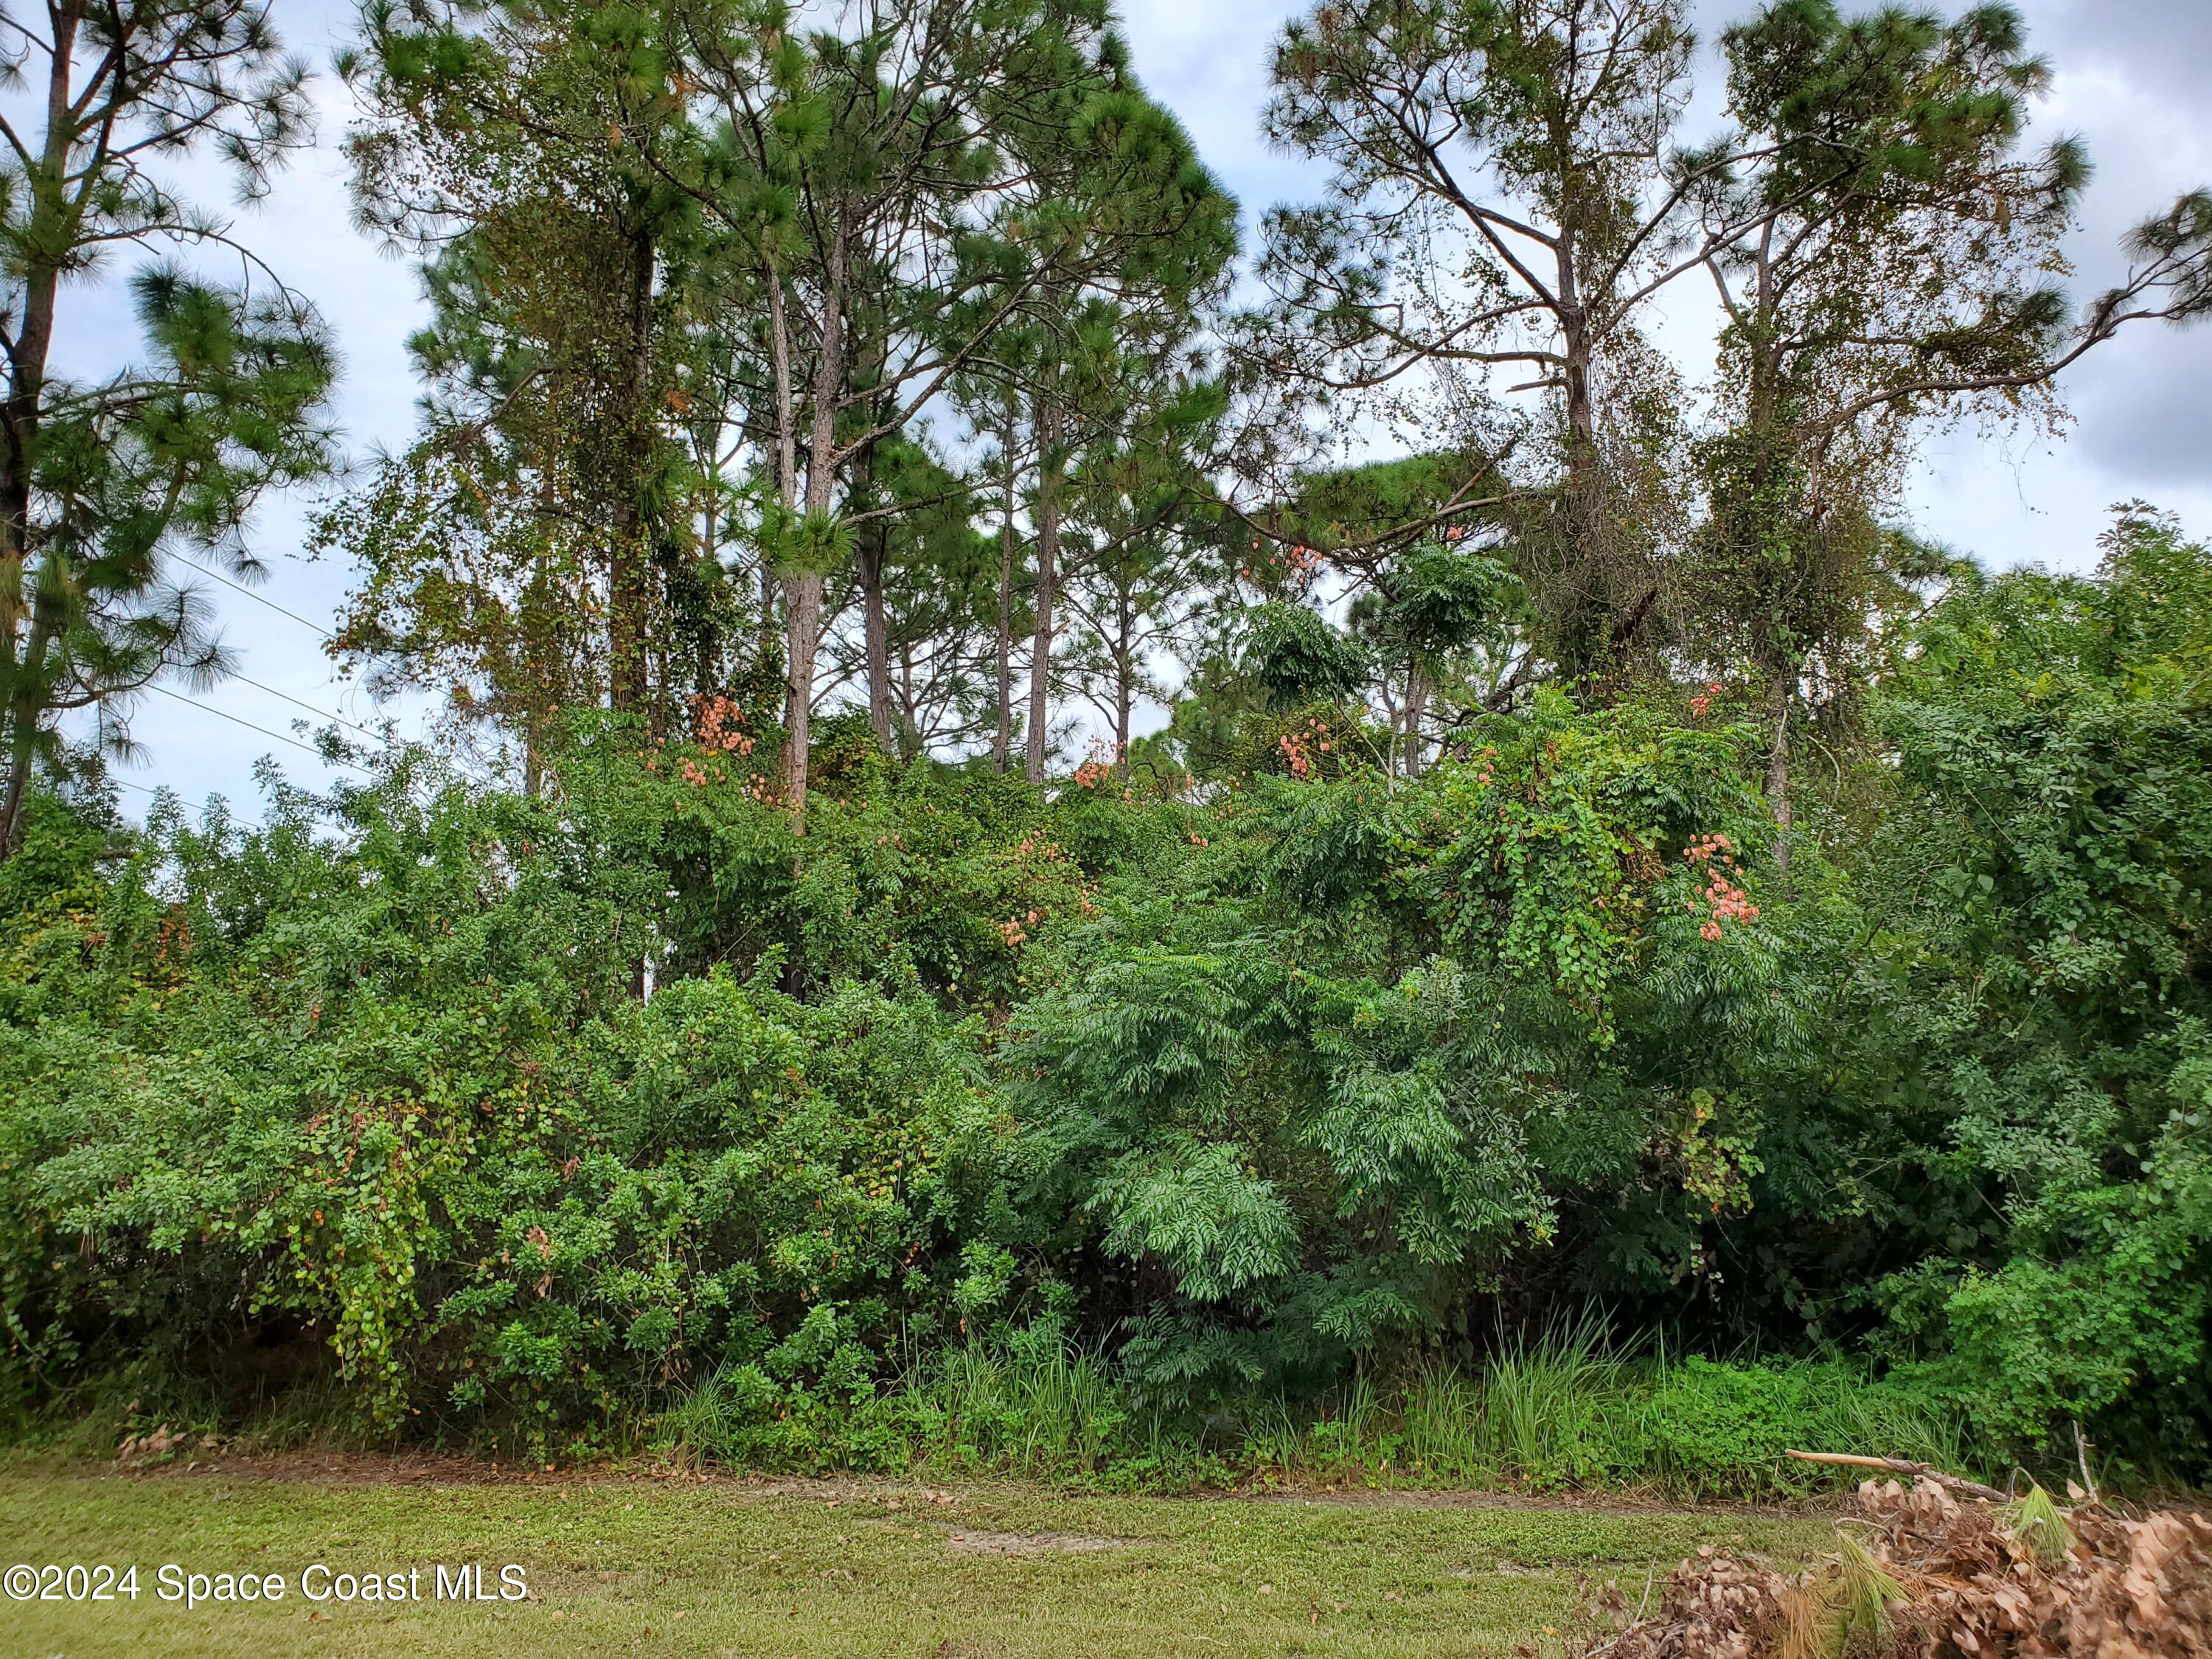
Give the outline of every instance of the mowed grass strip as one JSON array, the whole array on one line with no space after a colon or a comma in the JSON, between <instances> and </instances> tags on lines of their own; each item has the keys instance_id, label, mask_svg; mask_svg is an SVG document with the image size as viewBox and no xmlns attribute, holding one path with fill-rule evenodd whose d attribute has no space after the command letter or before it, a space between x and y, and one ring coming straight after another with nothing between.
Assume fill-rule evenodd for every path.
<instances>
[{"instance_id":1,"label":"mowed grass strip","mask_svg":"<svg viewBox=\"0 0 2212 1659\"><path fill-rule=\"evenodd\" d=\"M0 1653L30 1656L306 1654L435 1656L620 1652L762 1656L940 1656L944 1659L1153 1659L1161 1655L1501 1655L1571 1617L1582 1579L1641 1579L1705 1543L1730 1542L1786 1556L1809 1553L1829 1531L1820 1522L1747 1516L1321 1501L1071 1497L1023 1487L927 1488L889 1484L816 1489L635 1480L400 1485L213 1475L0 1474L0 1563L137 1565L139 1597L106 1604L0 1602ZM161 1563L204 1573L281 1573L287 1594L275 1605L184 1607L154 1595ZM301 1571L315 1563L353 1575L421 1571L422 1602L311 1602L301 1596ZM431 1601L436 1564L482 1563L489 1594L508 1562L528 1568L528 1601L478 1605Z\"/></svg>"}]
</instances>

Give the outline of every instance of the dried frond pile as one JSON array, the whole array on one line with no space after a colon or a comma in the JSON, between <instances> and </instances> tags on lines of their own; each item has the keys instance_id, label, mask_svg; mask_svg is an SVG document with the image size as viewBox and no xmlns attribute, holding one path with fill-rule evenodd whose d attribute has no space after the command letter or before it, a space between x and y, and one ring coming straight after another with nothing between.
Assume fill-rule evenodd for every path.
<instances>
[{"instance_id":1,"label":"dried frond pile","mask_svg":"<svg viewBox=\"0 0 2212 1659\"><path fill-rule=\"evenodd\" d=\"M1932 1479L1920 1479L1908 1490L1894 1480L1861 1486L1864 1516L1839 1525L1836 1550L1802 1572L1784 1572L1757 1559L1711 1547L1682 1562L1657 1590L1656 1606L1639 1614L1617 1585L1607 1585L1599 1604L1616 1629L1569 1647L1576 1659L2212 1659L2212 1523L2199 1515L2163 1510L2134 1519L2092 1503L2065 1510L2038 1489L2012 1505L1960 1499Z\"/></svg>"}]
</instances>

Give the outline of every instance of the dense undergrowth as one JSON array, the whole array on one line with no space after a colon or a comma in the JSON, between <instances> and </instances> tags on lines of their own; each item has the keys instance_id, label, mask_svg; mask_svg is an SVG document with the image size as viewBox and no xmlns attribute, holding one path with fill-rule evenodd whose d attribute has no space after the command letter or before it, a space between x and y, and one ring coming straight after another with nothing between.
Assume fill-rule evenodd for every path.
<instances>
[{"instance_id":1,"label":"dense undergrowth","mask_svg":"<svg viewBox=\"0 0 2212 1659\"><path fill-rule=\"evenodd\" d=\"M2205 556L2150 526L2091 581L2028 575L1963 583L1931 615L1869 714L1881 742L1778 867L1757 780L1763 738L1719 697L1568 701L1477 722L1420 778L1389 777L1364 760L1356 709L1269 716L1218 776L1086 771L1054 789L876 753L861 724L830 721L803 838L721 734L582 726L542 797L483 789L405 755L371 787L315 799L276 787L263 823L167 806L131 831L95 800L39 800L24 852L0 870L0 1291L10 1401L28 1431L86 1411L580 1454L645 1445L777 1468L890 1468L928 1461L1142 1483L1304 1470L1364 1480L1643 1482L1700 1492L1788 1489L1785 1445L1877 1450L1991 1471L2074 1458L2077 1420L2118 1475L2199 1478L2212 1461L2206 876L2212 865L2211 580Z\"/></svg>"},{"instance_id":2,"label":"dense undergrowth","mask_svg":"<svg viewBox=\"0 0 2212 1659\"><path fill-rule=\"evenodd\" d=\"M1008 1346L959 1347L854 1407L807 1409L765 1423L726 1370L707 1376L654 1425L653 1444L684 1464L738 1466L817 1473L837 1470L1008 1474L1118 1489L1285 1482L1389 1487L1513 1486L1540 1492L1622 1486L1693 1498L1789 1496L1835 1486L1833 1473L1788 1461L1789 1448L1881 1445L1896 1455L1954 1468L1975 1467L1978 1455L1963 1416L1933 1395L1838 1359L1730 1363L1698 1357L1617 1358L1598 1346L1599 1328L1589 1322L1504 1344L1472 1373L1432 1362L1401 1382L1380 1385L1364 1374L1313 1401L1263 1400L1200 1424L1167 1405L1142 1406L1101 1356L1020 1336Z\"/></svg>"}]
</instances>

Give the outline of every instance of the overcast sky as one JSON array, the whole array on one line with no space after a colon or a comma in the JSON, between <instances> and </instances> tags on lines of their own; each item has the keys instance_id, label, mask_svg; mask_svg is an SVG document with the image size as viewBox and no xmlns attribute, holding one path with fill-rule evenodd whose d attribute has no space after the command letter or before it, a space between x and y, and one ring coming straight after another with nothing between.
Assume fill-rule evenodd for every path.
<instances>
[{"instance_id":1,"label":"overcast sky","mask_svg":"<svg viewBox=\"0 0 2212 1659\"><path fill-rule=\"evenodd\" d=\"M2212 529L2212 328L2183 332L2144 326L2092 354L2063 383L2075 424L2063 441L1990 442L1969 426L1932 445L1908 505L1919 529L1990 564L2087 568L2112 503L2140 496L2176 510L2193 532ZM2072 252L2077 295L2104 287L2117 269L2118 236L2183 191L2212 180L2212 101L2202 94L2203 64L2212 61L2212 0L2019 0L2034 45L2055 67L2054 93L2039 114L2039 134L2081 133L2097 169ZM323 116L320 146L296 161L268 203L239 220L240 235L323 309L344 352L337 414L349 453L404 446L412 427L414 390L403 346L423 311L411 269L382 256L351 229L339 141L350 113L344 89L325 73L317 89ZM1284 18L1306 8L1281 0L1122 0L1138 74L1189 126L1205 158L1242 201L1248 231L1269 204L1314 195L1316 178L1305 164L1269 153L1255 131L1269 44ZM201 698L235 720L288 735L306 706L368 724L380 713L359 686L335 679L320 637L349 581L344 568L304 561L299 551L310 502L283 499L264 508L252 540L271 569L257 601L210 583L243 675ZM270 754L303 782L327 775L318 758L212 713L155 695L131 719L146 761L118 774L140 786L170 785L196 805L211 792L254 809L253 763ZM131 331L113 289L75 293L58 368L82 373L129 349ZM275 0L287 42L325 67L356 12L351 0ZM1749 8L1692 0L1701 40ZM1704 319L1681 314L1664 333L1698 337ZM126 791L125 809L143 807L146 797Z\"/></svg>"}]
</instances>

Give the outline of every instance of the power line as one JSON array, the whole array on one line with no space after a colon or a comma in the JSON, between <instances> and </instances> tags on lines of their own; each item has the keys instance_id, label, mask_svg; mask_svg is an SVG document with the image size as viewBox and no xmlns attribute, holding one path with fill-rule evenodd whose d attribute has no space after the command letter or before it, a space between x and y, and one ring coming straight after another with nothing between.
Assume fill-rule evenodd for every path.
<instances>
[{"instance_id":1,"label":"power line","mask_svg":"<svg viewBox=\"0 0 2212 1659\"><path fill-rule=\"evenodd\" d=\"M106 775L106 781L135 791L151 798L157 798L164 792L163 788L152 787L114 775L111 772ZM166 790L179 806L189 811L196 811L204 823L205 805L197 809L192 808L176 790Z\"/></svg>"},{"instance_id":2,"label":"power line","mask_svg":"<svg viewBox=\"0 0 2212 1659\"><path fill-rule=\"evenodd\" d=\"M319 624L245 586L234 580L181 556L172 554L181 562L273 611L299 623L327 641L335 642L334 637Z\"/></svg>"},{"instance_id":3,"label":"power line","mask_svg":"<svg viewBox=\"0 0 2212 1659\"><path fill-rule=\"evenodd\" d=\"M208 812L204 803L198 808L192 807L175 789L169 787L151 787L117 775L111 772L105 775L105 781L154 798L167 792L183 811L197 814L204 830L208 819ZM319 823L344 828L341 820L333 819L319 813L308 813L308 817Z\"/></svg>"},{"instance_id":4,"label":"power line","mask_svg":"<svg viewBox=\"0 0 2212 1659\"><path fill-rule=\"evenodd\" d=\"M327 641L335 638L313 622L223 575L179 555L172 555L186 566L220 582L247 598L311 629ZM382 738L383 734L325 710L238 672L228 676L371 738Z\"/></svg>"},{"instance_id":5,"label":"power line","mask_svg":"<svg viewBox=\"0 0 2212 1659\"><path fill-rule=\"evenodd\" d=\"M380 741L386 740L384 734L325 710L244 675L234 672L227 677L289 702L305 710Z\"/></svg>"},{"instance_id":6,"label":"power line","mask_svg":"<svg viewBox=\"0 0 2212 1659\"><path fill-rule=\"evenodd\" d=\"M351 762L333 759L314 746L241 718L210 705L205 704L159 685L152 685L146 688L185 705L215 715L262 735L297 748L331 764L342 765L368 775L367 769Z\"/></svg>"},{"instance_id":7,"label":"power line","mask_svg":"<svg viewBox=\"0 0 2212 1659\"><path fill-rule=\"evenodd\" d=\"M300 623L326 641L334 641L334 636L307 618L246 587L233 580L179 555L173 555L178 561L276 612ZM228 676L339 725L381 740L384 734L331 713L235 672Z\"/></svg>"}]
</instances>

